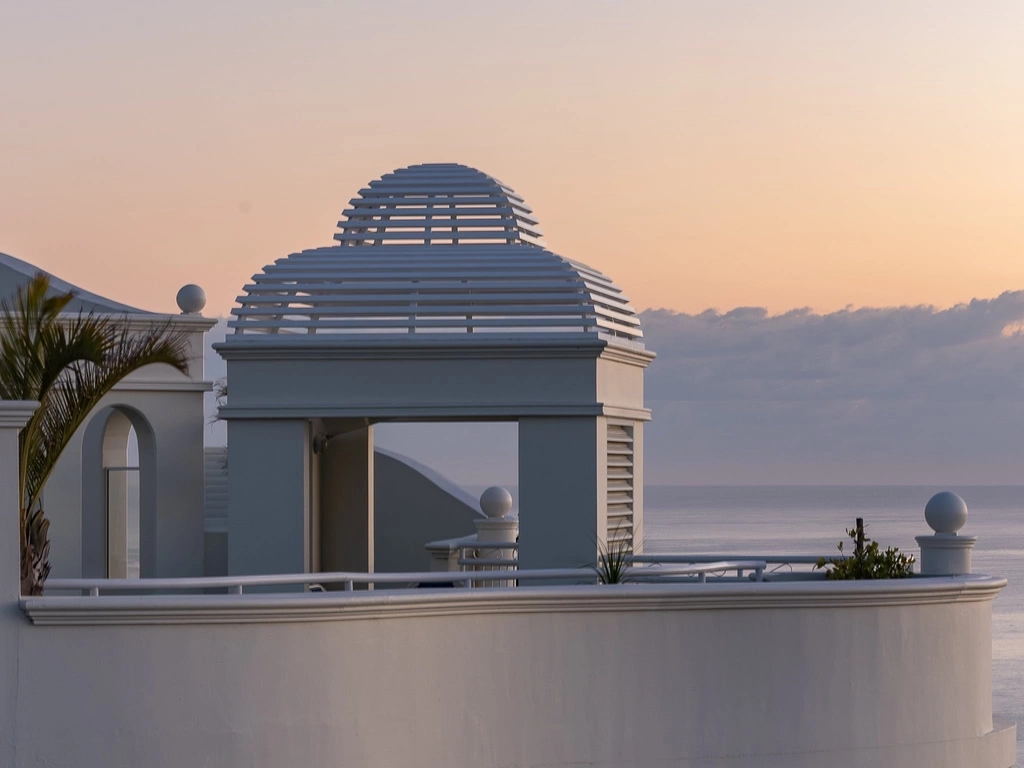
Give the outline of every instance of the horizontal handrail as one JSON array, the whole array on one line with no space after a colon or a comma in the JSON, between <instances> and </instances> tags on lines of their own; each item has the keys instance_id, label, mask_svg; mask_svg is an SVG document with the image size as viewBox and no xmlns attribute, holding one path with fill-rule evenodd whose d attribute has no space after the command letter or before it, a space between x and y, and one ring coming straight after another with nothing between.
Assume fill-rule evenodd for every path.
<instances>
[{"instance_id":1,"label":"horizontal handrail","mask_svg":"<svg viewBox=\"0 0 1024 768\"><path fill-rule=\"evenodd\" d=\"M460 543L459 547L466 550L477 549L487 549L491 550L498 549L504 549L519 550L519 544L517 541L509 542L481 542L475 540L467 542Z\"/></svg>"},{"instance_id":2,"label":"horizontal handrail","mask_svg":"<svg viewBox=\"0 0 1024 768\"><path fill-rule=\"evenodd\" d=\"M243 594L246 587L283 586L305 586L341 583L346 591L353 591L356 584L461 584L468 587L478 583L510 580L510 571L433 571L381 573L347 572L183 578L99 579L71 578L46 580L46 591L88 591L91 596L98 596L101 591L122 591L133 592L154 590L179 591L215 589L227 589L230 594ZM663 576L681 576L694 575L703 583L708 574L720 571L755 572L755 580L759 581L767 564L762 560L709 562L702 564L634 567L627 570L626 578L632 581L651 581ZM518 582L535 580L552 581L586 581L592 583L596 578L595 570L588 568L548 569L516 570L513 579Z\"/></svg>"},{"instance_id":3,"label":"horizontal handrail","mask_svg":"<svg viewBox=\"0 0 1024 768\"><path fill-rule=\"evenodd\" d=\"M827 560L842 560L848 557L839 553L820 556L814 555L771 555L759 554L755 555L687 554L666 553L664 554L651 554L635 555L630 558L632 562L648 564L669 563L705 563L731 559L764 561L767 565L790 564L798 564L815 565L822 556Z\"/></svg>"}]
</instances>

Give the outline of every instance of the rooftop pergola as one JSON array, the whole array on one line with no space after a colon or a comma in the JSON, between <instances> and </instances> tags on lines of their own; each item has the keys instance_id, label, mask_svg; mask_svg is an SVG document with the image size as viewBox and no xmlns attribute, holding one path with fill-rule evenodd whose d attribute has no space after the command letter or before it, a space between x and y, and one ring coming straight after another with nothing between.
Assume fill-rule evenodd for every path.
<instances>
[{"instance_id":1,"label":"rooftop pergola","mask_svg":"<svg viewBox=\"0 0 1024 768\"><path fill-rule=\"evenodd\" d=\"M373 569L373 424L383 421L517 421L519 429L520 559L524 568L593 562L598 540L639 547L642 537L642 425L650 416L643 404L643 371L654 356L644 348L638 317L620 287L598 271L545 249L532 210L505 184L475 169L451 163L402 168L368 184L345 210L334 246L297 252L268 266L247 284L229 323L233 331L217 349L228 363L231 402L221 410L229 432L229 568L232 573Z\"/></svg>"}]
</instances>

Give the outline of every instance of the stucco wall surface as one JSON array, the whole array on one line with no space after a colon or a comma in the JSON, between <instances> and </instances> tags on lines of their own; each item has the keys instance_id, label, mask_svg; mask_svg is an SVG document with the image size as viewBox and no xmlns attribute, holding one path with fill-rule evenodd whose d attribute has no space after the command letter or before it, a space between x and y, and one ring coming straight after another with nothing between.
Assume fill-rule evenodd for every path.
<instances>
[{"instance_id":1,"label":"stucco wall surface","mask_svg":"<svg viewBox=\"0 0 1024 768\"><path fill-rule=\"evenodd\" d=\"M324 766L452 766L463 768L567 766L729 768L864 766L1008 768L1015 759L1015 728L993 724L991 709L991 601L1003 581L969 587L946 580L913 579L914 585L868 588L854 584L665 585L439 591L356 595L40 598L21 601L37 626L15 613L2 620L17 626L17 679L14 765L89 768L212 766Z\"/></svg>"}]
</instances>

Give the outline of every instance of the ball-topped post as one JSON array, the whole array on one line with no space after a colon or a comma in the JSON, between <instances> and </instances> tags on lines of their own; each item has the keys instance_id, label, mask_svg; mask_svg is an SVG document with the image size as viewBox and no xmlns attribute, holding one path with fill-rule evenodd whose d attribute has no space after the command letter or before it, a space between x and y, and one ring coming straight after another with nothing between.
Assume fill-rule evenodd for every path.
<instances>
[{"instance_id":1,"label":"ball-topped post","mask_svg":"<svg viewBox=\"0 0 1024 768\"><path fill-rule=\"evenodd\" d=\"M480 498L480 509L489 520L501 520L506 518L512 507L513 501L512 497L509 491L502 487L498 486L493 486L486 489L482 494Z\"/></svg>"},{"instance_id":2,"label":"ball-topped post","mask_svg":"<svg viewBox=\"0 0 1024 768\"><path fill-rule=\"evenodd\" d=\"M972 549L977 539L973 536L962 536L958 533L967 521L968 507L964 500L953 492L945 491L932 495L925 507L925 520L935 533L932 535L915 537L921 549L920 568L921 574L927 576L946 576L970 574Z\"/></svg>"},{"instance_id":3,"label":"ball-topped post","mask_svg":"<svg viewBox=\"0 0 1024 768\"><path fill-rule=\"evenodd\" d=\"M181 313L186 315L195 314L200 314L205 307L207 299L205 292L199 285L193 284L188 284L179 289L176 296L176 301Z\"/></svg>"},{"instance_id":4,"label":"ball-topped post","mask_svg":"<svg viewBox=\"0 0 1024 768\"><path fill-rule=\"evenodd\" d=\"M945 491L933 495L926 504L925 511L926 521L936 534L956 535L966 522L968 514L968 509L964 500L954 492Z\"/></svg>"},{"instance_id":5,"label":"ball-topped post","mask_svg":"<svg viewBox=\"0 0 1024 768\"><path fill-rule=\"evenodd\" d=\"M483 566L483 570L506 570L513 566L517 556L516 543L518 538L519 526L518 520L509 516L513 503L512 495L504 487L494 486L486 489L480 497L480 508L485 517L475 520L478 547L475 551L478 559L491 562L502 561L509 562L509 566ZM512 586L512 582L496 581L488 584L493 587Z\"/></svg>"}]
</instances>

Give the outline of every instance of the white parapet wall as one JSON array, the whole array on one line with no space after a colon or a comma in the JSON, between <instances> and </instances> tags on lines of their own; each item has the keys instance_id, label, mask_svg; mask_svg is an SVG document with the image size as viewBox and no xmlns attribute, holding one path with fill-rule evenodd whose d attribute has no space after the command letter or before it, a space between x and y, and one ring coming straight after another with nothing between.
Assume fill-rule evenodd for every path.
<instances>
[{"instance_id":1,"label":"white parapet wall","mask_svg":"<svg viewBox=\"0 0 1024 768\"><path fill-rule=\"evenodd\" d=\"M246 765L261 768L338 766L495 768L584 765L606 768L818 768L854 766L1009 768L1015 761L1015 726L992 721L991 603L1005 582L985 576L866 582L628 585L334 594L68 597L29 598L2 619L18 638L3 654L16 668L14 765L113 768Z\"/></svg>"}]
</instances>

